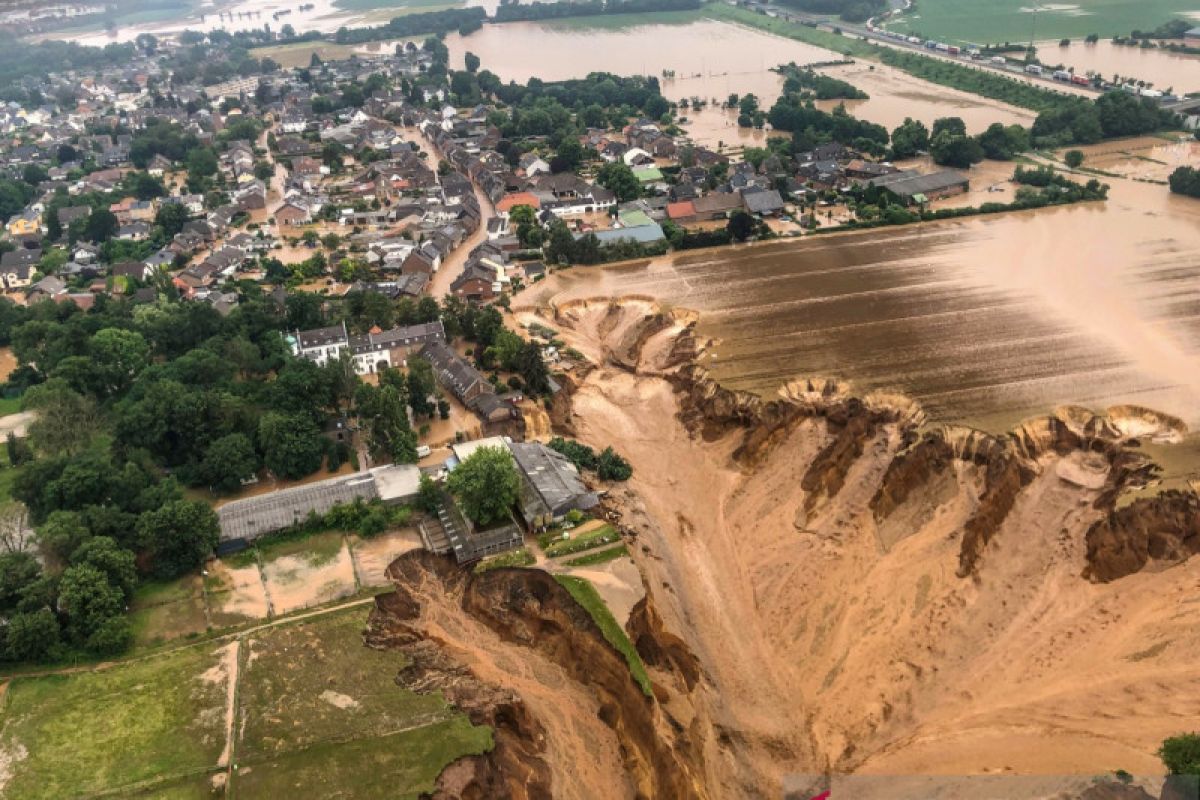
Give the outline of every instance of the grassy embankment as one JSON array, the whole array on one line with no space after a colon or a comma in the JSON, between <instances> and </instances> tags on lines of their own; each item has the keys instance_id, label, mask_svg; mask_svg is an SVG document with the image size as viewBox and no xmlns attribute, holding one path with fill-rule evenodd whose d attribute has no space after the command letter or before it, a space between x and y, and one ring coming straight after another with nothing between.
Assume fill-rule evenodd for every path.
<instances>
[{"instance_id":1,"label":"grassy embankment","mask_svg":"<svg viewBox=\"0 0 1200 800\"><path fill-rule=\"evenodd\" d=\"M628 552L624 544L616 547L600 550L576 558L570 559L565 562L567 566L578 567L593 566L606 563L627 556Z\"/></svg>"},{"instance_id":2,"label":"grassy embankment","mask_svg":"<svg viewBox=\"0 0 1200 800\"><path fill-rule=\"evenodd\" d=\"M556 574L555 578L592 617L608 642L624 656L633 678L647 696L652 696L650 681L643 662L625 632L616 620L593 585L584 578Z\"/></svg>"},{"instance_id":3,"label":"grassy embankment","mask_svg":"<svg viewBox=\"0 0 1200 800\"><path fill-rule=\"evenodd\" d=\"M438 694L418 695L395 686L394 676L405 665L402 655L368 649L361 640L365 611L356 609L255 631L242 640L236 689L231 796L254 797L316 796L413 798L431 789L444 766L461 756L486 752L492 745L491 730L474 726ZM212 787L220 756L227 746L229 674L220 667L222 651L206 642L94 672L12 680L0 721L0 753L11 772L4 796L38 799L98 795L194 798L225 796Z\"/></svg>"},{"instance_id":4,"label":"grassy embankment","mask_svg":"<svg viewBox=\"0 0 1200 800\"><path fill-rule=\"evenodd\" d=\"M497 555L480 561L473 569L476 574L499 568L506 568L525 567L534 564L537 558L525 547Z\"/></svg>"},{"instance_id":5,"label":"grassy embankment","mask_svg":"<svg viewBox=\"0 0 1200 800\"><path fill-rule=\"evenodd\" d=\"M1077 4L1043 4L1041 12L1031 13L1027 9L1038 4L1023 0L920 0L916 13L902 17L887 27L893 30L918 34L950 43L996 43L1083 37L1095 33L1103 37L1129 34L1133 29L1152 30L1175 16L1186 17L1198 8L1192 0L1091 0ZM1084 5L1086 13L1079 13L1078 5Z\"/></svg>"}]
</instances>

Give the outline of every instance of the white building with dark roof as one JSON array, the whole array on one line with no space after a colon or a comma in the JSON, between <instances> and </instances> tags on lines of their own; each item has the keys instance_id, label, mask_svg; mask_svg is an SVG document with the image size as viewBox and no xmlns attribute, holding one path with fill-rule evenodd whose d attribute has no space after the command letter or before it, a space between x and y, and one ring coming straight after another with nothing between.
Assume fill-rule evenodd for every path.
<instances>
[{"instance_id":1,"label":"white building with dark roof","mask_svg":"<svg viewBox=\"0 0 1200 800\"><path fill-rule=\"evenodd\" d=\"M288 336L288 342L294 355L306 358L320 365L339 359L344 351L349 352L356 373L360 375L374 373L390 367L403 366L410 354L431 342L445 342L444 326L440 320L427 323L393 328L386 331L374 328L366 334L350 335L344 324L306 331L297 331Z\"/></svg>"}]
</instances>

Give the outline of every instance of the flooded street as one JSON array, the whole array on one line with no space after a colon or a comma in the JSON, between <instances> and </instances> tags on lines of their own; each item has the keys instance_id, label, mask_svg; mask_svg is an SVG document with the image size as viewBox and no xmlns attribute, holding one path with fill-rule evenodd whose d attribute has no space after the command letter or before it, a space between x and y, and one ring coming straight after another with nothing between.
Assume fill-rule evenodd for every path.
<instances>
[{"instance_id":1,"label":"flooded street","mask_svg":"<svg viewBox=\"0 0 1200 800\"><path fill-rule=\"evenodd\" d=\"M460 68L468 50L481 58L482 66L506 80L525 81L535 76L547 81L580 78L593 71L659 76L664 95L673 100L701 97L718 104L731 94L755 93L765 109L778 97L783 80L770 69L793 61L800 65L842 60L841 54L730 23L703 20L680 25L644 25L615 29L524 23L489 26L465 38L453 33L446 38L453 66ZM869 100L846 103L851 112L892 129L910 115L929 124L940 116L961 116L974 133L994 122L1029 125L1036 115L1026 110L932 84L884 66L861 63L821 70L848 81L871 96ZM711 145L714 130L730 129L723 141L744 141L762 134L738 134L735 126L711 117L701 124L697 139ZM818 105L829 110L839 101L824 101ZM530 51L540 54L537 59L527 58ZM674 76L663 77L663 71L674 71Z\"/></svg>"},{"instance_id":2,"label":"flooded street","mask_svg":"<svg viewBox=\"0 0 1200 800\"><path fill-rule=\"evenodd\" d=\"M898 390L917 398L937 422L962 422L996 431L1065 402L1097 407L1134 402L1180 416L1193 428L1200 424L1200 203L1170 194L1161 186L1115 179L1109 202L927 225L679 255L633 265L563 271L519 298L518 304L583 297L641 295L701 311L700 332L716 341L705 363L723 384L768 394L796 376L829 376L848 380L857 391ZM1189 145L1192 163L1200 163L1200 145Z\"/></svg>"}]
</instances>

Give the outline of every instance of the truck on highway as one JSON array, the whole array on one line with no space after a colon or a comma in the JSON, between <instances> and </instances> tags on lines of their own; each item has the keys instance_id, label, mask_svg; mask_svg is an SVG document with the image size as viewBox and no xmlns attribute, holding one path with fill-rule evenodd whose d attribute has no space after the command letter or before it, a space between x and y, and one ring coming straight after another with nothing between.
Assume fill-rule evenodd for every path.
<instances>
[{"instance_id":1,"label":"truck on highway","mask_svg":"<svg viewBox=\"0 0 1200 800\"><path fill-rule=\"evenodd\" d=\"M1025 71L1029 74L1041 76L1043 73L1043 69L1040 65L1034 64L1030 64L1025 67Z\"/></svg>"}]
</instances>

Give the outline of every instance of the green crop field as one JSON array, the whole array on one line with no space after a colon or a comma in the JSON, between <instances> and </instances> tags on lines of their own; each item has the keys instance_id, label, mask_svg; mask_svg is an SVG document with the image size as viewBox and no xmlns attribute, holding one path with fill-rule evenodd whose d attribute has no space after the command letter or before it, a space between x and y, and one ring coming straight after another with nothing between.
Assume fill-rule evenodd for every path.
<instances>
[{"instance_id":1,"label":"green crop field","mask_svg":"<svg viewBox=\"0 0 1200 800\"><path fill-rule=\"evenodd\" d=\"M892 30L910 32L951 43L978 43L1019 42L1082 37L1095 33L1103 37L1126 35L1134 29L1151 30L1177 16L1200 13L1200 0L1077 0L1073 2L1040 3L1035 0L920 0L914 13L888 26ZM1036 13L1024 9L1041 8Z\"/></svg>"}]
</instances>

